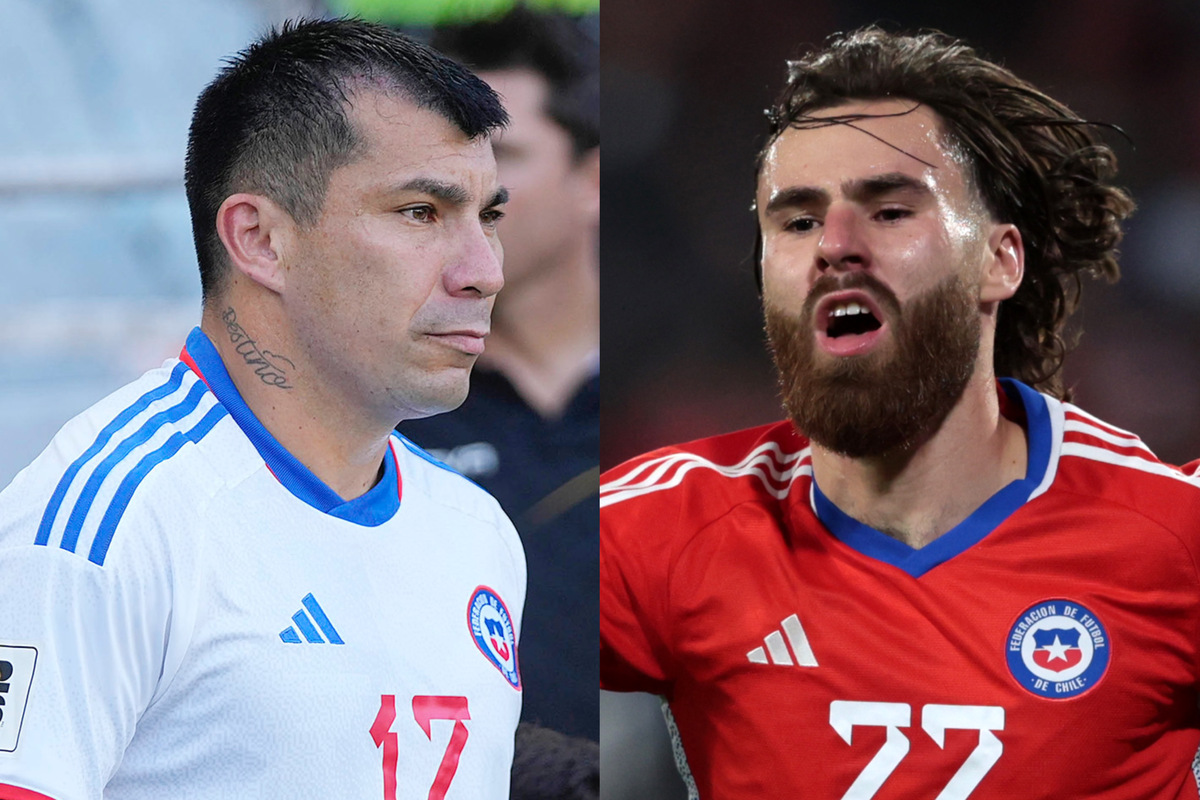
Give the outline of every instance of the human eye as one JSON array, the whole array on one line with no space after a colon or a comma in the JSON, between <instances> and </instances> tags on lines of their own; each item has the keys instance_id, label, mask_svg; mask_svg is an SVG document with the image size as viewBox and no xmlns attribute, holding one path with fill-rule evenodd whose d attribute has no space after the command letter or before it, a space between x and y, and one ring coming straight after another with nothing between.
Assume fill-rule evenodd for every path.
<instances>
[{"instance_id":1,"label":"human eye","mask_svg":"<svg viewBox=\"0 0 1200 800\"><path fill-rule=\"evenodd\" d=\"M480 215L481 222L486 227L491 228L495 227L498 222L507 215L503 210L496 208L490 208L483 211Z\"/></svg>"},{"instance_id":2,"label":"human eye","mask_svg":"<svg viewBox=\"0 0 1200 800\"><path fill-rule=\"evenodd\" d=\"M786 221L784 225L785 230L798 233L806 233L816 229L819 224L819 220L812 216L803 215L792 218Z\"/></svg>"},{"instance_id":3,"label":"human eye","mask_svg":"<svg viewBox=\"0 0 1200 800\"><path fill-rule=\"evenodd\" d=\"M912 216L913 212L909 208L896 206L884 206L875 212L875 219L881 222L888 223L892 223L901 221Z\"/></svg>"},{"instance_id":4,"label":"human eye","mask_svg":"<svg viewBox=\"0 0 1200 800\"><path fill-rule=\"evenodd\" d=\"M398 209L398 213L418 223L429 223L434 222L437 218L436 210L433 206L426 204L419 204Z\"/></svg>"}]
</instances>

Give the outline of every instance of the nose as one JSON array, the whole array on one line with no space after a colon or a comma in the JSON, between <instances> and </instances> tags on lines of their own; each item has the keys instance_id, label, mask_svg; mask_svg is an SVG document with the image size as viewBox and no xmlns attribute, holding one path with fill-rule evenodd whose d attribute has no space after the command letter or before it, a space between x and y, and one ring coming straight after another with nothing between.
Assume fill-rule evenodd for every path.
<instances>
[{"instance_id":1,"label":"nose","mask_svg":"<svg viewBox=\"0 0 1200 800\"><path fill-rule=\"evenodd\" d=\"M445 288L449 294L456 296L490 297L498 293L504 284L502 267L504 251L494 230L486 230L483 224L469 226L470 230L464 233L454 259L444 275Z\"/></svg>"},{"instance_id":2,"label":"nose","mask_svg":"<svg viewBox=\"0 0 1200 800\"><path fill-rule=\"evenodd\" d=\"M823 222L816 253L818 271L824 272L830 269L841 270L850 270L866 268L869 260L869 253L863 237L862 224L855 209L848 206L835 203L828 208Z\"/></svg>"}]
</instances>

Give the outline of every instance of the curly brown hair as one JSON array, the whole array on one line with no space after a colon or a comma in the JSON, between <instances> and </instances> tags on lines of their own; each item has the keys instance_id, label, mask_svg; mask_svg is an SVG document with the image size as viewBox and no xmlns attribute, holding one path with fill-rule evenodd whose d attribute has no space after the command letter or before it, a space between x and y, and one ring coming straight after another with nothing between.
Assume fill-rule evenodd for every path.
<instances>
[{"instance_id":1,"label":"curly brown hair","mask_svg":"<svg viewBox=\"0 0 1200 800\"><path fill-rule=\"evenodd\" d=\"M1001 66L980 57L971 47L938 31L896 35L874 26L830 37L824 46L789 64L787 85L769 113L770 133L757 162L759 170L768 147L788 128L830 122L810 115L850 100L905 98L928 106L940 116L949 143L962 151L970 164L969 176L995 221L1014 224L1021 231L1025 248L1025 277L1017 293L1000 306L994 349L996 374L1018 379L1061 398L1068 397L1060 372L1069 345L1063 333L1067 319L1078 305L1083 276L1118 279L1117 246L1122 237L1121 223L1135 208L1129 196L1112 182L1116 174L1116 155L1098 136L1097 127L1113 127L1089 122Z\"/></svg>"}]
</instances>

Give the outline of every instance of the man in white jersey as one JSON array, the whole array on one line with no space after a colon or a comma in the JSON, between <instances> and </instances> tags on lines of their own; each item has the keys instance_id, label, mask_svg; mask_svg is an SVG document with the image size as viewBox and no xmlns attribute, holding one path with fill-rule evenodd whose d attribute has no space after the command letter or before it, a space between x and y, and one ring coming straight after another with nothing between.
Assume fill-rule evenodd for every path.
<instances>
[{"instance_id":1,"label":"man in white jersey","mask_svg":"<svg viewBox=\"0 0 1200 800\"><path fill-rule=\"evenodd\" d=\"M514 732L522 705L517 640L525 591L525 559L512 526L492 498L391 431L399 421L446 411L462 403L502 279L496 226L506 194L497 182L490 137L507 119L495 94L472 74L420 44L378 26L343 20L292 24L263 38L232 61L200 96L190 132L186 176L204 295L203 317L180 355L72 420L0 497L0 798L476 798L507 798Z\"/></svg>"}]
</instances>

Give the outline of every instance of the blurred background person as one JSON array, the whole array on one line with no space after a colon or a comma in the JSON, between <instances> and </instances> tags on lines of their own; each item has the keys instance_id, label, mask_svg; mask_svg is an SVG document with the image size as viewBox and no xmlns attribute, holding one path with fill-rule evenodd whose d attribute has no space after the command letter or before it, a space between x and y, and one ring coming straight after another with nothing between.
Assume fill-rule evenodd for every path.
<instances>
[{"instance_id":1,"label":"blurred background person","mask_svg":"<svg viewBox=\"0 0 1200 800\"><path fill-rule=\"evenodd\" d=\"M949 0L807 0L802 8L786 0L665 0L655 3L607 0L603 76L607 154L602 172L607 227L601 241L605 267L602 336L605 351L603 469L658 446L783 418L766 348L752 266L754 159L767 129L759 113L770 105L783 77L783 62L837 32L877 22L892 30L936 28L971 41L979 50L1051 92L1085 117L1120 124L1133 142L1105 133L1120 158L1122 180L1139 203L1122 247L1120 288L1092 282L1084 289L1086 310L1074 324L1084 335L1066 366L1065 381L1088 411L1139 434L1165 461L1180 463L1200 454L1200 419L1191 411L1200 401L1200 272L1192 266L1200 229L1192 220L1200 204L1200 54L1191 44L1200 33L1200 7L1163 0L1040 3L1018 0L1002 14ZM603 696L601 702L602 798L686 797L671 763L670 746L656 698Z\"/></svg>"},{"instance_id":2,"label":"blurred background person","mask_svg":"<svg viewBox=\"0 0 1200 800\"><path fill-rule=\"evenodd\" d=\"M504 252L505 286L497 300L486 348L472 375L469 398L456 412L402 424L400 432L494 494L514 520L526 551L529 585L521 636L523 707L513 772L513 800L587 798L598 794L598 673L599 283L599 20L596 0L448 2L436 10L403 0L331 0L333 8L398 26L467 64L499 92L512 121L495 145L500 180L511 194L500 229ZM468 23L457 17L465 9L482 18Z\"/></svg>"},{"instance_id":3,"label":"blurred background person","mask_svg":"<svg viewBox=\"0 0 1200 800\"><path fill-rule=\"evenodd\" d=\"M499 92L512 121L495 145L500 179L511 195L500 229L504 250L505 287L494 309L491 334L472 381L468 400L454 413L407 422L399 428L404 434L492 492L514 519L526 550L531 586L522 632L523 719L576 736L598 739L597 653L599 389L599 279L597 243L600 207L598 47L570 18L518 8L500 18L468 26L438 29L431 40L436 48L462 60Z\"/></svg>"}]
</instances>

